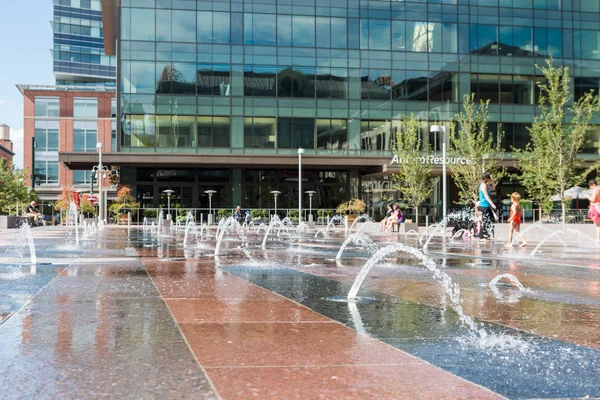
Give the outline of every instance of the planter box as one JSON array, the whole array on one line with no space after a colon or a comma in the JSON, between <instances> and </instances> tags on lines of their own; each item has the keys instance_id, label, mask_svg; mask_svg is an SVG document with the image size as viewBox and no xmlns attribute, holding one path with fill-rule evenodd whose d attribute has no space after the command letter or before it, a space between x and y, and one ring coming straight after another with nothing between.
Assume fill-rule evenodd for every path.
<instances>
[{"instance_id":1,"label":"planter box","mask_svg":"<svg viewBox=\"0 0 600 400\"><path fill-rule=\"evenodd\" d=\"M15 229L20 227L24 221L28 220L30 225L34 226L33 225L34 217L9 216L0 216L0 229Z\"/></svg>"}]
</instances>

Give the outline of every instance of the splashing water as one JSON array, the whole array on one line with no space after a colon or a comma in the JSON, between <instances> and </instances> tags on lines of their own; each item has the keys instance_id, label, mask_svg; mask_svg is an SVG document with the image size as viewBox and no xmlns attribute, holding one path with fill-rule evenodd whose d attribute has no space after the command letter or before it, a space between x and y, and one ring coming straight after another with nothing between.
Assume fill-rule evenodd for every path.
<instances>
[{"instance_id":1,"label":"splashing water","mask_svg":"<svg viewBox=\"0 0 600 400\"><path fill-rule=\"evenodd\" d=\"M221 244L224 236L227 231L231 230L237 233L242 243L240 247L252 263L255 259L251 252L247 238L242 227L237 220L233 217L228 217L222 225L221 229L217 238L217 240L214 255L218 257Z\"/></svg>"},{"instance_id":2,"label":"splashing water","mask_svg":"<svg viewBox=\"0 0 600 400\"><path fill-rule=\"evenodd\" d=\"M513 275L508 273L504 273L506 274L500 274L490 281L488 285L491 287L497 285L499 281L505 279L509 281L513 284L521 291L530 291L530 290L524 287L516 276Z\"/></svg>"},{"instance_id":3,"label":"splashing water","mask_svg":"<svg viewBox=\"0 0 600 400\"><path fill-rule=\"evenodd\" d=\"M338 252L336 256L336 260L341 259L343 253L346 248L350 243L357 244L359 243L366 247L370 256L377 251L378 247L369 236L363 233L356 233L349 236L343 243Z\"/></svg>"},{"instance_id":4,"label":"splashing water","mask_svg":"<svg viewBox=\"0 0 600 400\"><path fill-rule=\"evenodd\" d=\"M566 233L562 230L558 230L550 234L543 239L534 249L531 253L531 256L535 256L536 254L545 243L549 240L554 237L558 237L560 242L562 243L565 248L567 247L566 243L558 236Z\"/></svg>"},{"instance_id":5,"label":"splashing water","mask_svg":"<svg viewBox=\"0 0 600 400\"><path fill-rule=\"evenodd\" d=\"M146 217L144 217L143 222L143 229L146 229L148 226L148 218Z\"/></svg>"},{"instance_id":6,"label":"splashing water","mask_svg":"<svg viewBox=\"0 0 600 400\"><path fill-rule=\"evenodd\" d=\"M282 223L278 216L276 214L272 219L266 231L262 244L262 249L266 249L266 243L269 235L271 231L275 226L279 226L279 230L281 230Z\"/></svg>"},{"instance_id":7,"label":"splashing water","mask_svg":"<svg viewBox=\"0 0 600 400\"><path fill-rule=\"evenodd\" d=\"M195 230L196 226L195 222L191 220L186 223L184 237L183 241L183 245L184 247L188 246L188 238L189 234L192 229Z\"/></svg>"},{"instance_id":8,"label":"splashing water","mask_svg":"<svg viewBox=\"0 0 600 400\"><path fill-rule=\"evenodd\" d=\"M486 331L478 326L472 318L463 312L460 299L460 288L457 284L453 282L450 276L437 267L435 263L416 248L399 243L384 247L378 250L364 265L357 276L347 296L348 300L356 299L356 296L367 275L374 266L388 255L395 252L402 252L411 255L420 260L422 265L432 272L434 279L441 283L447 295L451 302L451 306L458 315L461 322L474 334L478 335L483 338L488 335Z\"/></svg>"},{"instance_id":9,"label":"splashing water","mask_svg":"<svg viewBox=\"0 0 600 400\"><path fill-rule=\"evenodd\" d=\"M19 254L19 258L22 260L24 253L25 244L29 249L31 261L31 264L37 264L37 259L34 241L32 232L31 227L27 221L24 221L20 227L19 239L17 241L17 250Z\"/></svg>"},{"instance_id":10,"label":"splashing water","mask_svg":"<svg viewBox=\"0 0 600 400\"><path fill-rule=\"evenodd\" d=\"M361 214L355 219L349 229L349 232L353 232L352 231L355 225L359 222L364 222L364 223L362 227L363 229L365 225L370 222L373 222L369 215L365 214Z\"/></svg>"},{"instance_id":11,"label":"splashing water","mask_svg":"<svg viewBox=\"0 0 600 400\"><path fill-rule=\"evenodd\" d=\"M72 244L73 236L73 232L75 237L75 245L78 246L79 244L78 216L77 208L75 202L71 201L68 208L67 213L67 242Z\"/></svg>"},{"instance_id":12,"label":"splashing water","mask_svg":"<svg viewBox=\"0 0 600 400\"><path fill-rule=\"evenodd\" d=\"M328 236L328 234L326 230L324 229L319 229L315 234L314 238L318 238L320 234L321 235L324 237L324 238Z\"/></svg>"}]
</instances>

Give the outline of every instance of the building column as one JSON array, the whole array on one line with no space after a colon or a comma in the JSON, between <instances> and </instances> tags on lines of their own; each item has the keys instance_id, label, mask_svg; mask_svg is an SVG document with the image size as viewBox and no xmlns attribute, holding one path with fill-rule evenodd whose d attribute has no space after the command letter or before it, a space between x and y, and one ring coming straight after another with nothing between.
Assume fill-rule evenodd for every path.
<instances>
[{"instance_id":1,"label":"building column","mask_svg":"<svg viewBox=\"0 0 600 400\"><path fill-rule=\"evenodd\" d=\"M243 195L242 190L242 169L237 168L231 170L231 191L232 207L236 207L238 205L242 206Z\"/></svg>"}]
</instances>

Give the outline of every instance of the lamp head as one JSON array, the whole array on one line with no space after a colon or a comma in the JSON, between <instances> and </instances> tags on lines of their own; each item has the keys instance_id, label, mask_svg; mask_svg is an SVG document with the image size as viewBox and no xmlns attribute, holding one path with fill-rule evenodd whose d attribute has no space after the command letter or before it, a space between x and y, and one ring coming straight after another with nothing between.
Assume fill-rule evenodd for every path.
<instances>
[{"instance_id":1,"label":"lamp head","mask_svg":"<svg viewBox=\"0 0 600 400\"><path fill-rule=\"evenodd\" d=\"M430 128L430 132L433 133L445 133L445 126L437 125L432 125Z\"/></svg>"},{"instance_id":2,"label":"lamp head","mask_svg":"<svg viewBox=\"0 0 600 400\"><path fill-rule=\"evenodd\" d=\"M298 150L298 154L303 154L304 153L304 149L303 148L299 148Z\"/></svg>"},{"instance_id":3,"label":"lamp head","mask_svg":"<svg viewBox=\"0 0 600 400\"><path fill-rule=\"evenodd\" d=\"M96 146L97 149L102 149L104 148L104 144L99 142L98 142Z\"/></svg>"}]
</instances>

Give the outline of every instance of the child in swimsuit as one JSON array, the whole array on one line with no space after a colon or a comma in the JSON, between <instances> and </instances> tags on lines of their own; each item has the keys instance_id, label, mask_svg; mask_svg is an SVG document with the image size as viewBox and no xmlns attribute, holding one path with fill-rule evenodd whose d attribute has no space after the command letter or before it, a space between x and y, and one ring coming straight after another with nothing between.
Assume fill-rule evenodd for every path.
<instances>
[{"instance_id":1,"label":"child in swimsuit","mask_svg":"<svg viewBox=\"0 0 600 400\"><path fill-rule=\"evenodd\" d=\"M513 232L518 232L521 242L521 247L525 247L526 242L520 232L521 219L522 209L520 205L520 194L515 192L511 196L511 202L510 215L508 221L510 227L507 247L512 247L513 236Z\"/></svg>"}]
</instances>

